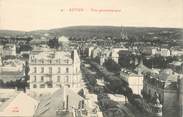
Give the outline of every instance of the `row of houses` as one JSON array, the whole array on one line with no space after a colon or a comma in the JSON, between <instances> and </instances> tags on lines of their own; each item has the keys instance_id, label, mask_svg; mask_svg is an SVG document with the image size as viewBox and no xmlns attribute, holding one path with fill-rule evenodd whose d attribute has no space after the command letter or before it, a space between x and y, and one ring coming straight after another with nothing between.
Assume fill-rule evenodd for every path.
<instances>
[{"instance_id":1,"label":"row of houses","mask_svg":"<svg viewBox=\"0 0 183 117\"><path fill-rule=\"evenodd\" d=\"M29 74L30 78L28 82L30 87L26 89L26 93L21 92L16 92L13 96L9 96L10 93L7 93L0 95L1 102L0 105L0 116L23 116L23 117L27 116L38 117L45 116L49 117L51 116L56 117L60 116L79 117L103 117L102 113L99 108L96 101L94 101L92 95L88 94L84 96L80 96L77 91L81 90L83 86L82 84L82 80L80 68L80 58L77 51L78 50L68 51L52 49L45 47L41 49L41 50L35 49L30 53L29 58ZM24 99L26 103L21 104ZM5 88L1 90L6 90Z\"/></svg>"},{"instance_id":2,"label":"row of houses","mask_svg":"<svg viewBox=\"0 0 183 117\"><path fill-rule=\"evenodd\" d=\"M171 48L171 49L164 48L154 47L143 47L141 50L143 54L148 55L159 55L164 57L173 56L179 56L183 55L183 51L180 49Z\"/></svg>"},{"instance_id":3,"label":"row of houses","mask_svg":"<svg viewBox=\"0 0 183 117\"><path fill-rule=\"evenodd\" d=\"M69 88L67 87L62 87L54 92L54 93L48 96L44 96L41 100L37 100L32 97L27 93L19 92L14 90L8 89L1 89L0 92L0 116L3 117L31 117L56 117L60 116L69 117L103 117L102 113L93 98L90 94L86 94L84 98ZM24 100L23 104L22 100Z\"/></svg>"},{"instance_id":4,"label":"row of houses","mask_svg":"<svg viewBox=\"0 0 183 117\"><path fill-rule=\"evenodd\" d=\"M120 48L106 48L94 47L90 47L86 49L87 51L87 56L92 59L98 59L98 60L100 64L100 65L104 65L102 64L106 61L104 60L110 59L114 60L117 64L119 61L119 56L120 52L130 51L128 50L129 49L124 47Z\"/></svg>"}]
</instances>

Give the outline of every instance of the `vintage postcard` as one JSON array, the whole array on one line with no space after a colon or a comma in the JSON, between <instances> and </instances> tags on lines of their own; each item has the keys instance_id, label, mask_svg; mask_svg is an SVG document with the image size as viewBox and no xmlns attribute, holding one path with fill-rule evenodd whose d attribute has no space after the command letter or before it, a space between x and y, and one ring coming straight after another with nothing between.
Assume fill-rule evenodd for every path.
<instances>
[{"instance_id":1,"label":"vintage postcard","mask_svg":"<svg viewBox=\"0 0 183 117\"><path fill-rule=\"evenodd\" d=\"M183 0L0 0L0 117L183 117Z\"/></svg>"}]
</instances>

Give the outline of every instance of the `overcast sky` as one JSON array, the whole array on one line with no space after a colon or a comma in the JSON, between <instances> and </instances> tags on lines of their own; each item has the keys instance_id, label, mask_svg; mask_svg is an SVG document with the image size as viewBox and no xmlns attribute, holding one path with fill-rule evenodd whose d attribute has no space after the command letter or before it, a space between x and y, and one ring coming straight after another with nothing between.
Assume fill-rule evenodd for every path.
<instances>
[{"instance_id":1,"label":"overcast sky","mask_svg":"<svg viewBox=\"0 0 183 117\"><path fill-rule=\"evenodd\" d=\"M62 27L78 25L105 25L122 26L120 25L127 26L136 26L159 27L183 27L183 0L0 0L0 29L19 30L23 30L27 31L41 29L48 29ZM96 9L105 9L122 10L119 12L93 12L90 10L91 8ZM70 8L83 8L85 12L72 12L66 11ZM61 9L65 9L65 11L61 12Z\"/></svg>"}]
</instances>

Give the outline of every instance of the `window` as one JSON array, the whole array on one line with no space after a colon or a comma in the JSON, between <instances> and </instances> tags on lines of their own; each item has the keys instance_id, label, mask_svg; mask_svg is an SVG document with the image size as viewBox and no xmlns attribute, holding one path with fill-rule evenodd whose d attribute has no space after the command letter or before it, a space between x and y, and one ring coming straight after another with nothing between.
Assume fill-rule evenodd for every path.
<instances>
[{"instance_id":1,"label":"window","mask_svg":"<svg viewBox=\"0 0 183 117\"><path fill-rule=\"evenodd\" d=\"M41 73L44 73L44 67L41 67Z\"/></svg>"},{"instance_id":2,"label":"window","mask_svg":"<svg viewBox=\"0 0 183 117\"><path fill-rule=\"evenodd\" d=\"M58 67L58 73L62 72L61 71L60 67Z\"/></svg>"},{"instance_id":3,"label":"window","mask_svg":"<svg viewBox=\"0 0 183 117\"><path fill-rule=\"evenodd\" d=\"M40 87L41 88L45 88L45 84L41 84Z\"/></svg>"},{"instance_id":4,"label":"window","mask_svg":"<svg viewBox=\"0 0 183 117\"><path fill-rule=\"evenodd\" d=\"M37 81L36 76L34 76L34 80L32 81L36 82Z\"/></svg>"},{"instance_id":5,"label":"window","mask_svg":"<svg viewBox=\"0 0 183 117\"><path fill-rule=\"evenodd\" d=\"M49 67L49 73L52 73L52 69L53 68Z\"/></svg>"},{"instance_id":6,"label":"window","mask_svg":"<svg viewBox=\"0 0 183 117\"><path fill-rule=\"evenodd\" d=\"M41 82L44 82L44 76L41 76Z\"/></svg>"},{"instance_id":7,"label":"window","mask_svg":"<svg viewBox=\"0 0 183 117\"><path fill-rule=\"evenodd\" d=\"M68 58L66 61L67 65L69 62Z\"/></svg>"},{"instance_id":8,"label":"window","mask_svg":"<svg viewBox=\"0 0 183 117\"><path fill-rule=\"evenodd\" d=\"M60 76L57 76L57 82L60 82Z\"/></svg>"},{"instance_id":9,"label":"window","mask_svg":"<svg viewBox=\"0 0 183 117\"><path fill-rule=\"evenodd\" d=\"M66 73L69 73L69 68L66 68Z\"/></svg>"},{"instance_id":10,"label":"window","mask_svg":"<svg viewBox=\"0 0 183 117\"><path fill-rule=\"evenodd\" d=\"M35 66L34 68L34 73L38 72L37 71L37 68Z\"/></svg>"},{"instance_id":11,"label":"window","mask_svg":"<svg viewBox=\"0 0 183 117\"><path fill-rule=\"evenodd\" d=\"M34 83L33 88L37 88L37 85L35 84Z\"/></svg>"},{"instance_id":12,"label":"window","mask_svg":"<svg viewBox=\"0 0 183 117\"><path fill-rule=\"evenodd\" d=\"M69 80L69 77L67 75L66 77L66 81L68 84Z\"/></svg>"},{"instance_id":13,"label":"window","mask_svg":"<svg viewBox=\"0 0 183 117\"><path fill-rule=\"evenodd\" d=\"M47 88L52 88L54 86L51 84L46 85L49 87Z\"/></svg>"},{"instance_id":14,"label":"window","mask_svg":"<svg viewBox=\"0 0 183 117\"><path fill-rule=\"evenodd\" d=\"M49 77L49 81L52 81L52 77Z\"/></svg>"}]
</instances>

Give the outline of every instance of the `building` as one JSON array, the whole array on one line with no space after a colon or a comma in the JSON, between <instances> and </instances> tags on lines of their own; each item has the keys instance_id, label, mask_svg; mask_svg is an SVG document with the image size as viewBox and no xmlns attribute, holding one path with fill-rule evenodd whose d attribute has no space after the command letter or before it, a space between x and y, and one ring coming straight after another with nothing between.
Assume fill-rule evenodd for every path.
<instances>
[{"instance_id":1,"label":"building","mask_svg":"<svg viewBox=\"0 0 183 117\"><path fill-rule=\"evenodd\" d=\"M32 53L30 56L29 62L30 72L29 71L30 79L30 90L31 92L35 92L35 94L45 94L53 92L62 86L67 86L73 88L80 88L81 79L80 64L80 59L76 50L75 50L71 52L59 51L42 52L35 54L36 53Z\"/></svg>"},{"instance_id":2,"label":"building","mask_svg":"<svg viewBox=\"0 0 183 117\"><path fill-rule=\"evenodd\" d=\"M106 61L107 60L111 57L110 56L111 52L110 49L102 49L100 53L101 54L98 54L97 58L96 56L97 62L101 65L103 65Z\"/></svg>"},{"instance_id":3,"label":"building","mask_svg":"<svg viewBox=\"0 0 183 117\"><path fill-rule=\"evenodd\" d=\"M171 55L170 50L165 48L159 48L161 49L157 49L157 53L156 54L166 57Z\"/></svg>"},{"instance_id":4,"label":"building","mask_svg":"<svg viewBox=\"0 0 183 117\"><path fill-rule=\"evenodd\" d=\"M26 94L22 92L18 92L16 93L11 94L13 95L7 94L9 95L4 95L2 96L1 94L0 101L0 117L33 117L35 111L38 105L38 101L32 98Z\"/></svg>"},{"instance_id":5,"label":"building","mask_svg":"<svg viewBox=\"0 0 183 117\"><path fill-rule=\"evenodd\" d=\"M30 44L33 45L38 45L42 44L43 45L48 43L48 39L43 37L39 38L35 38L30 41Z\"/></svg>"},{"instance_id":6,"label":"building","mask_svg":"<svg viewBox=\"0 0 183 117\"><path fill-rule=\"evenodd\" d=\"M88 99L86 99L82 97L72 90L70 88L66 87L63 86L63 87L59 89L50 96L47 96L42 99L41 100L39 105L34 116L35 117L103 117L101 114L101 112L99 115L97 109L94 104L91 100L87 100L91 97L88 95L85 97ZM92 107L93 105L94 107L94 108Z\"/></svg>"},{"instance_id":7,"label":"building","mask_svg":"<svg viewBox=\"0 0 183 117\"><path fill-rule=\"evenodd\" d=\"M182 79L183 78L181 74L178 74L174 72L170 69L165 69L160 72L160 74L147 74L144 76L143 87L142 94L144 99L148 101L146 102L151 102L153 98L153 95L157 94L158 98L159 98L160 102L163 106L163 116L168 117L172 117L177 115L177 110L179 101L178 103L177 99L181 96L179 96L180 92L178 92L178 83L179 85L178 79Z\"/></svg>"},{"instance_id":8,"label":"building","mask_svg":"<svg viewBox=\"0 0 183 117\"><path fill-rule=\"evenodd\" d=\"M5 46L4 44L2 56L16 56L16 45L14 44L6 44Z\"/></svg>"},{"instance_id":9,"label":"building","mask_svg":"<svg viewBox=\"0 0 183 117\"><path fill-rule=\"evenodd\" d=\"M128 51L128 49L126 48L112 48L111 52L111 56L110 56L112 60L114 60L117 64L119 60L119 51L120 53L124 51Z\"/></svg>"},{"instance_id":10,"label":"building","mask_svg":"<svg viewBox=\"0 0 183 117\"><path fill-rule=\"evenodd\" d=\"M0 57L2 57L3 53L3 45L0 45Z\"/></svg>"},{"instance_id":11,"label":"building","mask_svg":"<svg viewBox=\"0 0 183 117\"><path fill-rule=\"evenodd\" d=\"M146 55L158 55L166 57L171 55L171 54L170 50L165 48L151 47L145 47L142 49L142 53Z\"/></svg>"},{"instance_id":12,"label":"building","mask_svg":"<svg viewBox=\"0 0 183 117\"><path fill-rule=\"evenodd\" d=\"M143 54L148 55L155 55L157 51L157 48L153 47L144 47L142 51Z\"/></svg>"},{"instance_id":13,"label":"building","mask_svg":"<svg viewBox=\"0 0 183 117\"><path fill-rule=\"evenodd\" d=\"M47 96L42 99L41 100L37 109L35 113L34 117L56 117L60 116L67 117L74 117L73 115L74 109L78 109L84 105L79 105L82 104L84 99L80 96L67 87L61 87L63 88L59 89L52 94L51 96Z\"/></svg>"},{"instance_id":14,"label":"building","mask_svg":"<svg viewBox=\"0 0 183 117\"><path fill-rule=\"evenodd\" d=\"M33 47L32 52L32 53L36 53L45 52L50 52L55 50L50 48L49 47L49 46L45 44L39 45L41 44L37 45L32 45L32 49Z\"/></svg>"},{"instance_id":15,"label":"building","mask_svg":"<svg viewBox=\"0 0 183 117\"><path fill-rule=\"evenodd\" d=\"M101 49L98 47L94 48L91 52L91 58L94 59L101 54Z\"/></svg>"},{"instance_id":16,"label":"building","mask_svg":"<svg viewBox=\"0 0 183 117\"><path fill-rule=\"evenodd\" d=\"M120 73L120 77L126 81L131 89L132 89L133 93L136 94L141 95L141 91L143 88L143 75L139 74L136 74L124 69L121 69Z\"/></svg>"},{"instance_id":17,"label":"building","mask_svg":"<svg viewBox=\"0 0 183 117\"><path fill-rule=\"evenodd\" d=\"M24 62L17 59L13 59L1 60L1 59L0 57L1 62L0 63L0 80L4 81L2 82L15 81L20 78L24 76L25 73L24 68Z\"/></svg>"},{"instance_id":18,"label":"building","mask_svg":"<svg viewBox=\"0 0 183 117\"><path fill-rule=\"evenodd\" d=\"M0 68L2 65L2 58L0 56Z\"/></svg>"},{"instance_id":19,"label":"building","mask_svg":"<svg viewBox=\"0 0 183 117\"><path fill-rule=\"evenodd\" d=\"M84 108L87 112L87 115L86 113L82 113L83 115L83 117L87 117L85 116L90 117L103 117L103 115L98 105L99 101L98 103L98 96L96 94L90 93L89 92L87 88L82 88L84 89L80 90L80 95L84 98L84 102L85 104Z\"/></svg>"},{"instance_id":20,"label":"building","mask_svg":"<svg viewBox=\"0 0 183 117\"><path fill-rule=\"evenodd\" d=\"M89 58L90 56L91 58L92 51L94 48L95 47L89 47L88 49L87 47L88 53L87 52Z\"/></svg>"},{"instance_id":21,"label":"building","mask_svg":"<svg viewBox=\"0 0 183 117\"><path fill-rule=\"evenodd\" d=\"M168 64L169 69L170 68L174 71L178 73L183 73L183 62L181 61L174 61Z\"/></svg>"},{"instance_id":22,"label":"building","mask_svg":"<svg viewBox=\"0 0 183 117\"><path fill-rule=\"evenodd\" d=\"M183 49L171 49L170 53L171 51L171 56L182 56L183 54Z\"/></svg>"},{"instance_id":23,"label":"building","mask_svg":"<svg viewBox=\"0 0 183 117\"><path fill-rule=\"evenodd\" d=\"M177 108L178 112L178 117L183 117L183 78L179 78L178 81L178 86L177 84L178 88L178 100L177 98L178 102L177 100L178 104L178 110Z\"/></svg>"}]
</instances>

